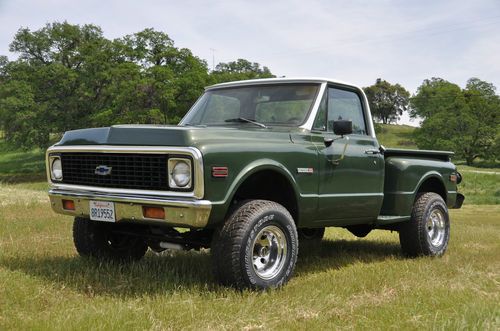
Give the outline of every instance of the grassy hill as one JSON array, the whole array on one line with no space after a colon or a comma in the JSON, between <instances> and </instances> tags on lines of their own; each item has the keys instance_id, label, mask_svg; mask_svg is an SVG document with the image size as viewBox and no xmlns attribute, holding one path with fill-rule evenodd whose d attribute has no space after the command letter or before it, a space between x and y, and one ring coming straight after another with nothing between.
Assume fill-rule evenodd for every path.
<instances>
[{"instance_id":1,"label":"grassy hill","mask_svg":"<svg viewBox=\"0 0 500 331\"><path fill-rule=\"evenodd\" d=\"M411 126L405 125L400 125L380 124L377 126L381 129L377 129L377 137L379 142L386 147L401 148L414 149L418 149L413 139L413 133L416 128Z\"/></svg>"}]
</instances>

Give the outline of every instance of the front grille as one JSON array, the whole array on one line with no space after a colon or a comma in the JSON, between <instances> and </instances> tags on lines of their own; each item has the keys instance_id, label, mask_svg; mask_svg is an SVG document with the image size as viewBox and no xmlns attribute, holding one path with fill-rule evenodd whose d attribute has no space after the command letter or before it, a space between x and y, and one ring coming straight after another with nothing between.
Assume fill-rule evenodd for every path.
<instances>
[{"instance_id":1,"label":"front grille","mask_svg":"<svg viewBox=\"0 0 500 331\"><path fill-rule=\"evenodd\" d=\"M107 154L101 153L62 153L61 157L63 173L63 183L69 184L116 188L152 190L168 190L167 165L167 155L163 154L131 154L111 153ZM99 175L95 173L98 166L111 167L111 173L107 175Z\"/></svg>"}]
</instances>

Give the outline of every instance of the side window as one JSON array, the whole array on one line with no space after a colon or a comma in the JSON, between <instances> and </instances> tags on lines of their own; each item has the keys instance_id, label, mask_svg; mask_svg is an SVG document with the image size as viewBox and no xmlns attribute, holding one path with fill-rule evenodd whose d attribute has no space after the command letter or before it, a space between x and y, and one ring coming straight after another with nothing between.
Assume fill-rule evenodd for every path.
<instances>
[{"instance_id":1,"label":"side window","mask_svg":"<svg viewBox=\"0 0 500 331\"><path fill-rule=\"evenodd\" d=\"M366 135L367 134L362 105L359 96L355 92L332 88L328 88L328 131L333 131L333 121L338 120L352 120L353 133Z\"/></svg>"},{"instance_id":2,"label":"side window","mask_svg":"<svg viewBox=\"0 0 500 331\"><path fill-rule=\"evenodd\" d=\"M325 93L322 98L312 129L315 130L324 131L326 130L326 126L327 104L327 91L325 91Z\"/></svg>"}]
</instances>

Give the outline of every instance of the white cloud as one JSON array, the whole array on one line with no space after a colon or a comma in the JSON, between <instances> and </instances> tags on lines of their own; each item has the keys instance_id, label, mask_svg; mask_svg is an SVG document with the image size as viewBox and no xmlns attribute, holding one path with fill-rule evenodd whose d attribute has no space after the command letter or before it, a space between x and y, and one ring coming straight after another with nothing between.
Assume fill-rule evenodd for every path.
<instances>
[{"instance_id":1,"label":"white cloud","mask_svg":"<svg viewBox=\"0 0 500 331\"><path fill-rule=\"evenodd\" d=\"M178 46L188 48L211 64L212 60L211 48L215 49L216 61L228 61L243 57L267 65L276 75L297 76L329 76L363 85L371 84L379 77L402 84L413 93L424 79L436 76L464 85L467 79L474 76L490 81L500 88L500 2L495 0L457 1L440 1L426 0L413 2L392 0L376 1L330 1L326 0L252 1L129 1L72 1L54 0L41 2L32 0L0 1L0 54L6 54L15 31L21 26L27 26L34 30L48 22L65 20L77 24L93 23L102 27L107 38L116 38L150 27L167 32Z\"/></svg>"}]
</instances>

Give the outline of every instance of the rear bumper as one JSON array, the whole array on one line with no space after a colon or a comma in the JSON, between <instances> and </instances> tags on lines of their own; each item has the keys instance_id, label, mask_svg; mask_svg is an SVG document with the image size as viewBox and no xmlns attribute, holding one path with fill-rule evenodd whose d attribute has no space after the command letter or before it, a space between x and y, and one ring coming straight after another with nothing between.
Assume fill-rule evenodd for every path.
<instances>
[{"instance_id":1,"label":"rear bumper","mask_svg":"<svg viewBox=\"0 0 500 331\"><path fill-rule=\"evenodd\" d=\"M170 199L163 197L111 194L99 192L85 191L72 191L57 189L51 189L48 193L50 200L52 209L57 213L68 215L84 217L89 217L90 204L89 200L107 201L114 202L115 207L116 221L130 221L138 223L151 223L163 225L196 228L200 228L205 227L208 222L212 206L211 202L207 200L185 199ZM163 207L165 211L165 219L157 219L147 218L143 216L143 206ZM62 200L71 200L74 202L75 210L64 210Z\"/></svg>"}]
</instances>

